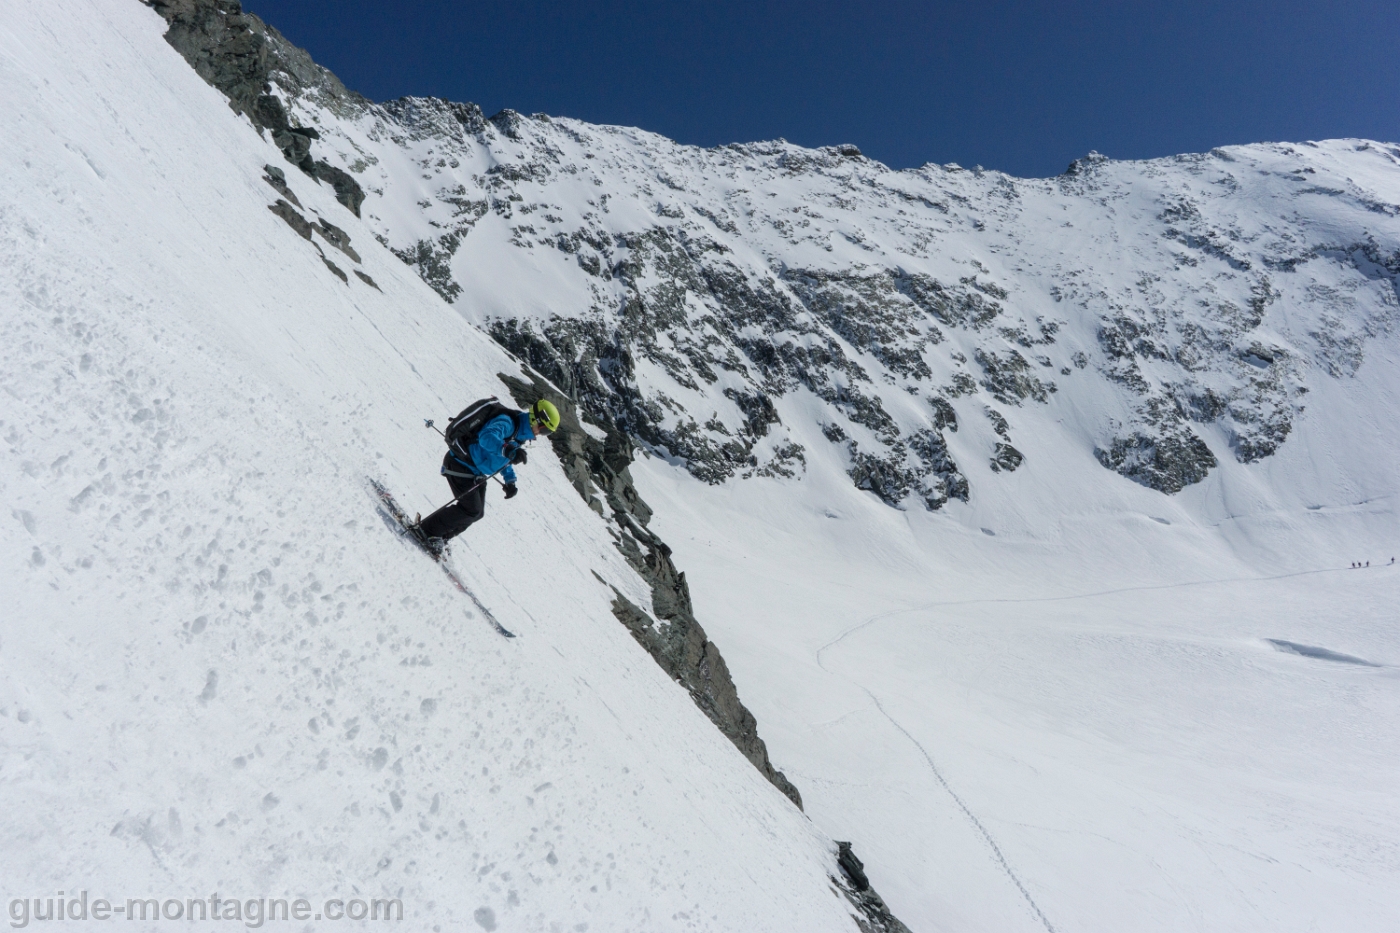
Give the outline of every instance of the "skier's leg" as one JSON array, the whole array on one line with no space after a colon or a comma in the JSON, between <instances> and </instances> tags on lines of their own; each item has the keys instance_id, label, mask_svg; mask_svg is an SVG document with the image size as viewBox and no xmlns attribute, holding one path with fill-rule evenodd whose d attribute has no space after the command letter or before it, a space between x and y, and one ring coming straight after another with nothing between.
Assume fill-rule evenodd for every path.
<instances>
[{"instance_id":1,"label":"skier's leg","mask_svg":"<svg viewBox=\"0 0 1400 933\"><path fill-rule=\"evenodd\" d=\"M483 509L485 479L460 477L448 475L447 479L454 495L459 497L456 501L441 508L422 520L419 527L426 538L440 538L447 540L456 536L481 517Z\"/></svg>"},{"instance_id":2,"label":"skier's leg","mask_svg":"<svg viewBox=\"0 0 1400 933\"><path fill-rule=\"evenodd\" d=\"M466 522L457 533L457 535L483 517L486 492L489 482L483 479L475 488L469 491L459 500L458 505Z\"/></svg>"}]
</instances>

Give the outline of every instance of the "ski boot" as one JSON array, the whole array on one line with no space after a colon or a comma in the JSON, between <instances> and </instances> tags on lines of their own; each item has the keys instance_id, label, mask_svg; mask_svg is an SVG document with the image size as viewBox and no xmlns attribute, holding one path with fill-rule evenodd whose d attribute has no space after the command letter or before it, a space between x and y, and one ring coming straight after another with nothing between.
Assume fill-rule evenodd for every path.
<instances>
[{"instance_id":1,"label":"ski boot","mask_svg":"<svg viewBox=\"0 0 1400 933\"><path fill-rule=\"evenodd\" d=\"M447 549L447 540L439 537L430 537L421 529L421 513L417 513L412 524L407 526L407 530L411 533L416 543L431 557L436 561L440 562Z\"/></svg>"}]
</instances>

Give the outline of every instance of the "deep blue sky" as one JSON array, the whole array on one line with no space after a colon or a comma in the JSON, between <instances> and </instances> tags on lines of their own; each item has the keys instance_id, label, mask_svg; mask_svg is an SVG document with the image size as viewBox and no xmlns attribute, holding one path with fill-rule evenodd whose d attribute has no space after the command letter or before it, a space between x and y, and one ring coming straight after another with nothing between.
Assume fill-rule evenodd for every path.
<instances>
[{"instance_id":1,"label":"deep blue sky","mask_svg":"<svg viewBox=\"0 0 1400 933\"><path fill-rule=\"evenodd\" d=\"M854 143L867 155L899 169L932 161L978 164L1023 176L1050 176L1093 148L1115 158L1147 158L1235 143L1355 136L1400 141L1400 6L1378 2L1180 2L951 3L703 0L699 2L462 0L244 0L246 9L259 14L356 90L377 101L409 94L475 101L490 115L503 107L637 127L701 146L781 137L808 146Z\"/></svg>"}]
</instances>

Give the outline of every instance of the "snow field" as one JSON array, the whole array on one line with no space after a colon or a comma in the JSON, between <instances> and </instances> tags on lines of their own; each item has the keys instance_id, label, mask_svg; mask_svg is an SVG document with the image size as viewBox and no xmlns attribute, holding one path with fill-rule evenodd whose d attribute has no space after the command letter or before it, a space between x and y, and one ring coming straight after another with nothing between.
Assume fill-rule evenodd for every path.
<instances>
[{"instance_id":1,"label":"snow field","mask_svg":"<svg viewBox=\"0 0 1400 933\"><path fill-rule=\"evenodd\" d=\"M813 471L801 484L761 481L709 488L655 459L637 471L659 528L689 571L698 610L727 648L733 673L819 826L857 844L892 910L914 929L1013 930L1386 930L1392 925L1400 868L1400 811L1390 785L1400 751L1400 641L1393 608L1400 596L1393 481L1372 455L1393 448L1395 438L1354 430L1384 410L1394 372L1377 365L1315 403L1298 436L1272 460L1246 468L1228 464L1201 485L1170 499L1123 480L1090 488L1069 451L1039 451L1041 469L939 514L897 511ZM1276 642L1324 649L1365 663L1303 656ZM1370 569L1349 570L1353 558L1371 559Z\"/></svg>"}]
</instances>

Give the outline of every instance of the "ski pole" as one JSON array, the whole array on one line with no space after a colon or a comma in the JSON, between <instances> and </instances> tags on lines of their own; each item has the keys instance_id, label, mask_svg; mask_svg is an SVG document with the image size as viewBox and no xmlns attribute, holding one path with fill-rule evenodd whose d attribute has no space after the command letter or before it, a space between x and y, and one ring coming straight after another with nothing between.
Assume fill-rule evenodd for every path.
<instances>
[{"instance_id":1,"label":"ski pole","mask_svg":"<svg viewBox=\"0 0 1400 933\"><path fill-rule=\"evenodd\" d=\"M504 481L500 480L497 474L506 467L504 466L491 474L481 477L467 490L458 496L441 506L440 509L455 504L458 500L474 491L487 481L494 478L504 487Z\"/></svg>"}]
</instances>

